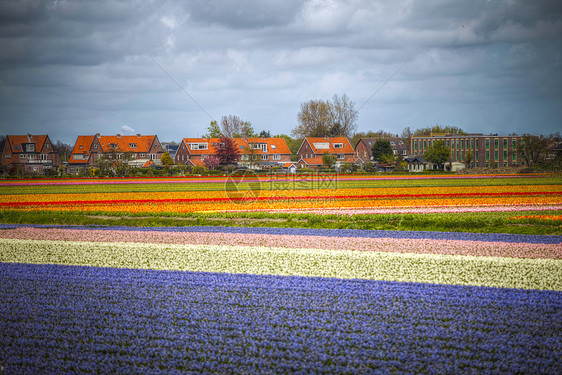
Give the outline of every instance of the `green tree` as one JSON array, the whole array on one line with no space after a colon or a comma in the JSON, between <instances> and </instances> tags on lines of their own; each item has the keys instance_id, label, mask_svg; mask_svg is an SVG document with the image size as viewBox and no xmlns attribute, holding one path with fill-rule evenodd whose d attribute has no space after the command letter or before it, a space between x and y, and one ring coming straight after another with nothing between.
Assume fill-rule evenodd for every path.
<instances>
[{"instance_id":1,"label":"green tree","mask_svg":"<svg viewBox=\"0 0 562 375\"><path fill-rule=\"evenodd\" d=\"M221 131L220 127L217 122L218 121L212 120L208 128L208 132L210 132L205 136L208 138L219 138L221 135Z\"/></svg>"},{"instance_id":2,"label":"green tree","mask_svg":"<svg viewBox=\"0 0 562 375\"><path fill-rule=\"evenodd\" d=\"M424 154L424 159L428 161L438 165L439 169L443 170L444 163L449 159L451 151L450 148L446 147L444 141L438 140L433 143L427 150Z\"/></svg>"},{"instance_id":3,"label":"green tree","mask_svg":"<svg viewBox=\"0 0 562 375\"><path fill-rule=\"evenodd\" d=\"M250 122L246 121L242 121L241 124L240 128L240 132L237 134L235 134L239 137L246 138L251 138L256 136L256 134Z\"/></svg>"},{"instance_id":4,"label":"green tree","mask_svg":"<svg viewBox=\"0 0 562 375\"><path fill-rule=\"evenodd\" d=\"M393 151L389 140L383 139L378 139L373 145L371 149L373 158L376 161L383 162L393 156Z\"/></svg>"},{"instance_id":5,"label":"green tree","mask_svg":"<svg viewBox=\"0 0 562 375\"><path fill-rule=\"evenodd\" d=\"M174 164L174 162L169 153L167 152L165 152L162 156L161 161L167 170L168 168L169 170L170 166Z\"/></svg>"},{"instance_id":6,"label":"green tree","mask_svg":"<svg viewBox=\"0 0 562 375\"><path fill-rule=\"evenodd\" d=\"M271 136L270 131L267 131L263 130L259 133L259 137L262 138L271 138Z\"/></svg>"},{"instance_id":7,"label":"green tree","mask_svg":"<svg viewBox=\"0 0 562 375\"><path fill-rule=\"evenodd\" d=\"M415 136L428 136L432 133L458 134L462 135L466 134L460 127L450 126L444 126L437 124L436 125L416 130L412 135Z\"/></svg>"},{"instance_id":8,"label":"green tree","mask_svg":"<svg viewBox=\"0 0 562 375\"><path fill-rule=\"evenodd\" d=\"M323 164L329 168L331 168L335 165L336 161L336 157L333 155L327 152L325 152L322 157Z\"/></svg>"}]
</instances>

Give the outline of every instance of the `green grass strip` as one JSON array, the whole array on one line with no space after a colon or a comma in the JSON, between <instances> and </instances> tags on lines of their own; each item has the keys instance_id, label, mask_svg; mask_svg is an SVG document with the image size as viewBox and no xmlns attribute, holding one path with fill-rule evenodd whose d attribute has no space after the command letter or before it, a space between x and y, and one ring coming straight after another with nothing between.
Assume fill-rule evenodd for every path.
<instances>
[{"instance_id":1,"label":"green grass strip","mask_svg":"<svg viewBox=\"0 0 562 375\"><path fill-rule=\"evenodd\" d=\"M1 239L0 244L0 262L93 266L101 267L130 268L248 274L318 277L350 279L361 279L497 287L551 290L562 291L562 261L549 259L523 259L492 257L408 254L371 252L228 246L174 245L127 243L98 243Z\"/></svg>"}]
</instances>

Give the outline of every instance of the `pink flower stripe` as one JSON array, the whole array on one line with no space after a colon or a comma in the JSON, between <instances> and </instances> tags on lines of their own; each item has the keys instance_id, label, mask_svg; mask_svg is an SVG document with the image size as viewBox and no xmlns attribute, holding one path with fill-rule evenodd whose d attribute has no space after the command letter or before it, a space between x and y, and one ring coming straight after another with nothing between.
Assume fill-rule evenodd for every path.
<instances>
[{"instance_id":1,"label":"pink flower stripe","mask_svg":"<svg viewBox=\"0 0 562 375\"><path fill-rule=\"evenodd\" d=\"M85 230L19 227L21 228L0 230L0 238L65 241L111 242L210 245L228 246L228 245L269 247L371 251L405 253L461 255L470 256L491 256L517 258L548 259L562 259L562 246L555 244L491 242L456 240L408 239L376 238L359 238L289 235L218 233L203 232L191 233L182 232Z\"/></svg>"},{"instance_id":2,"label":"pink flower stripe","mask_svg":"<svg viewBox=\"0 0 562 375\"><path fill-rule=\"evenodd\" d=\"M274 213L303 213L321 215L332 215L349 216L365 214L416 214L439 213L457 213L480 212L513 212L536 211L551 211L562 210L562 205L544 205L546 204L536 205L523 204L521 205L508 205L464 206L454 206L432 207L428 206L420 207L375 208L357 209L336 208L319 210L301 209L252 210L252 212L259 211ZM230 211L233 212L246 212L244 211Z\"/></svg>"}]
</instances>

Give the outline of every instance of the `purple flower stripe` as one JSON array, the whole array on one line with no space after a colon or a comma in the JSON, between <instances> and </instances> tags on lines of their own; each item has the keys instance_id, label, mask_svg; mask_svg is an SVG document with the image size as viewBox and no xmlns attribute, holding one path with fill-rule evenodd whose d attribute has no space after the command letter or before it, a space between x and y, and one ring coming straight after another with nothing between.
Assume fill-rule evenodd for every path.
<instances>
[{"instance_id":1,"label":"purple flower stripe","mask_svg":"<svg viewBox=\"0 0 562 375\"><path fill-rule=\"evenodd\" d=\"M498 242L558 244L562 244L562 236L550 235L536 235L481 233L455 232L413 231L393 231L349 229L327 229L293 228L251 227L196 226L180 227L138 227L116 226L46 225L24 224L0 224L0 229L10 229L20 227L53 228L87 230L93 229L102 230L143 231L182 232L198 233L199 232L222 233L261 234L284 235L342 237L385 238L451 240Z\"/></svg>"},{"instance_id":2,"label":"purple flower stripe","mask_svg":"<svg viewBox=\"0 0 562 375\"><path fill-rule=\"evenodd\" d=\"M177 272L49 265L11 264L0 264L0 364L4 373L201 373L545 373L562 374L559 352L562 343L562 296L561 292L353 280Z\"/></svg>"},{"instance_id":3,"label":"purple flower stripe","mask_svg":"<svg viewBox=\"0 0 562 375\"><path fill-rule=\"evenodd\" d=\"M467 206L425 207L410 207L388 208L328 208L321 210L299 209L279 209L271 210L267 209L248 211L230 211L233 212L248 212L263 211L271 213L303 213L321 215L328 215L349 216L369 214L411 214L442 213L490 212L510 212L533 211L549 211L562 210L562 205L550 205L538 204L534 205L526 204L521 205L511 205L507 206L503 205Z\"/></svg>"}]
</instances>

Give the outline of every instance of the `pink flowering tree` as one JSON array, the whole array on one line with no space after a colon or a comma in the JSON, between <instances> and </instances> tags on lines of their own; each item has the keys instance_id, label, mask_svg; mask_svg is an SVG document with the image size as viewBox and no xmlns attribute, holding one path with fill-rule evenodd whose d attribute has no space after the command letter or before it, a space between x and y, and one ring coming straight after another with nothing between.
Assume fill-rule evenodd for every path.
<instances>
[{"instance_id":1,"label":"pink flowering tree","mask_svg":"<svg viewBox=\"0 0 562 375\"><path fill-rule=\"evenodd\" d=\"M204 163L208 170L214 170L219 167L220 163L220 159L217 157L213 155L210 155L210 156L204 159Z\"/></svg>"}]
</instances>

